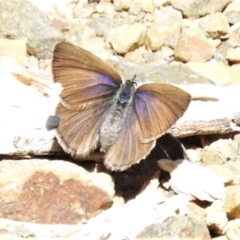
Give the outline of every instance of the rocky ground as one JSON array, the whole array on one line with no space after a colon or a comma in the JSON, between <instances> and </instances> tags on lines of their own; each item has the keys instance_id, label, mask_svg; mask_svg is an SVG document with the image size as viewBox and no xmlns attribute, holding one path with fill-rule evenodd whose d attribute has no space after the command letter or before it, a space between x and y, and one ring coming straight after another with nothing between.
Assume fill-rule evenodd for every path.
<instances>
[{"instance_id":1,"label":"rocky ground","mask_svg":"<svg viewBox=\"0 0 240 240\"><path fill-rule=\"evenodd\" d=\"M0 0L0 107L1 111L0 128L0 239L66 239L70 240L87 239L109 239L113 240L134 239L200 239L233 240L240 239L240 160L239 155L240 133L240 0L183 1L179 0L117 0L113 1L57 0L42 1L38 0ZM46 122L54 112L58 100L59 88L53 83L51 65L53 48L56 42L65 40L91 51L116 68L124 80L144 72L137 80L139 85L145 82L163 82L176 85L192 94L192 102L183 117L169 130L171 134L167 134L157 140L157 145L146 159L123 172L112 172L106 169L101 161L103 157L99 152L89 158L96 161L75 161L65 154L55 139L55 130L46 129ZM125 67L121 63L113 54L108 42L112 43ZM170 58L174 60L166 65ZM187 148L185 152L180 144Z\"/></svg>"}]
</instances>

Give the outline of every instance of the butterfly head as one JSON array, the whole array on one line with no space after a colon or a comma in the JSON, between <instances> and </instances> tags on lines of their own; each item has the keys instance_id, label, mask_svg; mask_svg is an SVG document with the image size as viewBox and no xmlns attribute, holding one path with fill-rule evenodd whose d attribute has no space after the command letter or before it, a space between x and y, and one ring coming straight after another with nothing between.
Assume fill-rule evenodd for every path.
<instances>
[{"instance_id":1,"label":"butterfly head","mask_svg":"<svg viewBox=\"0 0 240 240\"><path fill-rule=\"evenodd\" d=\"M119 104L123 105L127 103L131 98L133 94L134 93L136 88L135 85L137 85L135 81L134 82L135 77L134 75L134 78L131 80L127 80L125 84L122 85L122 88L120 93L119 96L118 100Z\"/></svg>"}]
</instances>

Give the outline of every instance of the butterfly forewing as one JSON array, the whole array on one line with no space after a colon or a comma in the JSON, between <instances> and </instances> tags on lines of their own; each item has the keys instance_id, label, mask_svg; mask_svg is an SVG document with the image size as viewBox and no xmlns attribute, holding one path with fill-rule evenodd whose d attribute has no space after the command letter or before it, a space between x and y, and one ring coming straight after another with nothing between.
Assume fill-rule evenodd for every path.
<instances>
[{"instance_id":1,"label":"butterfly forewing","mask_svg":"<svg viewBox=\"0 0 240 240\"><path fill-rule=\"evenodd\" d=\"M83 49L68 43L62 42L56 45L53 57L53 73L55 82L59 82L63 89L61 96L62 100L68 104L73 109L79 110L97 105L99 102L107 97L111 97L113 98L122 82L120 76L109 66L100 59L89 52Z\"/></svg>"},{"instance_id":2,"label":"butterfly forewing","mask_svg":"<svg viewBox=\"0 0 240 240\"><path fill-rule=\"evenodd\" d=\"M136 92L134 98L134 108L136 112L139 125L141 129L140 141L144 142L148 142L157 138L164 134L183 114L187 108L191 100L191 96L184 91L178 88L171 85L165 84L151 83L153 84L145 84L139 87Z\"/></svg>"},{"instance_id":3,"label":"butterfly forewing","mask_svg":"<svg viewBox=\"0 0 240 240\"><path fill-rule=\"evenodd\" d=\"M63 67L80 70L86 70L99 73L104 76L108 76L109 78L114 79L114 81L120 85L122 83L121 78L118 73L114 70L102 60L96 56L89 52L81 48L66 42L61 42L57 44L56 44L54 52L53 66L53 70L60 67L60 70L62 66Z\"/></svg>"},{"instance_id":4,"label":"butterfly forewing","mask_svg":"<svg viewBox=\"0 0 240 240\"><path fill-rule=\"evenodd\" d=\"M140 143L138 136L142 134L141 130L138 125L137 116L132 107L130 107L127 114L120 133L118 138L112 147L107 151L104 162L107 167L112 170L118 170L122 171L128 168L132 165L139 162L140 160L145 158L149 154L151 150L155 145L155 140L147 143Z\"/></svg>"}]
</instances>

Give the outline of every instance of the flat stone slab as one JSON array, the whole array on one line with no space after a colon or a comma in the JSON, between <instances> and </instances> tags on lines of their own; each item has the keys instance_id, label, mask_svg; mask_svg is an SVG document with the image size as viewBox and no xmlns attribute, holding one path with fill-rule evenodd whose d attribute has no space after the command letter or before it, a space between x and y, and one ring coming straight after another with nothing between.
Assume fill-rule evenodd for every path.
<instances>
[{"instance_id":1,"label":"flat stone slab","mask_svg":"<svg viewBox=\"0 0 240 240\"><path fill-rule=\"evenodd\" d=\"M48 131L46 128L46 122L49 116L53 115L58 101L59 86L49 81L23 74L13 74L6 71L0 70L0 107L1 111L0 128L0 154L21 157L40 155L51 155L62 154L63 151L56 141L54 130ZM228 86L222 87L209 84L194 84L190 85L177 85L188 92L192 95L193 99L189 107L182 118L171 128L169 132L177 137L194 136L192 135L220 134L236 132L240 131L240 93L240 86Z\"/></svg>"}]
</instances>

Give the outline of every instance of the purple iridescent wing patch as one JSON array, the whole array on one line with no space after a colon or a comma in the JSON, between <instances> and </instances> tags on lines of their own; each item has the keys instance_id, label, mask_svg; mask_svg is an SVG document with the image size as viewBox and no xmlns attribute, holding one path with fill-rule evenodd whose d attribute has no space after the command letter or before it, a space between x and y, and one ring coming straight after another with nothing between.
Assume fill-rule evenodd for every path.
<instances>
[{"instance_id":1,"label":"purple iridescent wing patch","mask_svg":"<svg viewBox=\"0 0 240 240\"><path fill-rule=\"evenodd\" d=\"M140 126L142 134L139 139L142 142L148 142L154 140L162 135L181 117L189 103L191 99L190 95L186 93L180 89L171 85L165 84L161 84L154 83L150 84L145 84L139 87L136 91L134 98L134 108L136 112L139 126Z\"/></svg>"}]
</instances>

